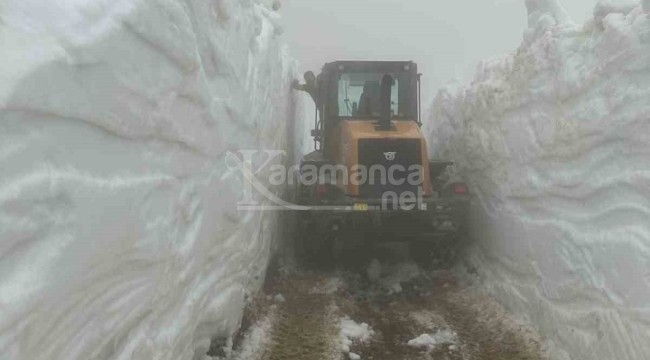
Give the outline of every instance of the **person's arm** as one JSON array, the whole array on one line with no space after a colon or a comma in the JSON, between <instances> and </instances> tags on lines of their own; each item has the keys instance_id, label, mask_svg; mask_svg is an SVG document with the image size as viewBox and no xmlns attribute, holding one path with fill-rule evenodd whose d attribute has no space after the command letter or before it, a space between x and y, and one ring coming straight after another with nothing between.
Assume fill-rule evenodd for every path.
<instances>
[{"instance_id":1,"label":"person's arm","mask_svg":"<svg viewBox=\"0 0 650 360\"><path fill-rule=\"evenodd\" d=\"M292 83L292 88L299 91L307 91L306 86L306 84L300 84L299 80L295 79L294 79Z\"/></svg>"},{"instance_id":2,"label":"person's arm","mask_svg":"<svg viewBox=\"0 0 650 360\"><path fill-rule=\"evenodd\" d=\"M319 102L318 99L318 89L313 86L313 84L310 85L309 83L305 84L300 84L300 82L296 79L292 82L292 86L295 90L307 92L312 98L315 103L318 107Z\"/></svg>"}]
</instances>

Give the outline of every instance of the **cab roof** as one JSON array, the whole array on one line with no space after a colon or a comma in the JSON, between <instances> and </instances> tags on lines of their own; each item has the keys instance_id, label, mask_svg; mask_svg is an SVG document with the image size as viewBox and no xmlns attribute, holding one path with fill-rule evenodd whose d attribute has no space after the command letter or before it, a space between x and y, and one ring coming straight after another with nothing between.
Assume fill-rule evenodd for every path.
<instances>
[{"instance_id":1,"label":"cab roof","mask_svg":"<svg viewBox=\"0 0 650 360\"><path fill-rule=\"evenodd\" d=\"M343 67L344 71L359 72L366 71L383 71L386 69L398 69L417 71L417 65L412 61L352 61L348 60L346 61L336 61L324 64L322 71L326 71L336 69ZM404 67L409 65L408 69Z\"/></svg>"}]
</instances>

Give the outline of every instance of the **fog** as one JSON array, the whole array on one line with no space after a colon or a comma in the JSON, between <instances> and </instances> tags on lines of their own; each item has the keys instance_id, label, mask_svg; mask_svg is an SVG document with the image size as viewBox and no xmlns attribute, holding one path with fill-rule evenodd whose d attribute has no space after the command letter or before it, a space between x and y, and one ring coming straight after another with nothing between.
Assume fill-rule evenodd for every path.
<instances>
[{"instance_id":1,"label":"fog","mask_svg":"<svg viewBox=\"0 0 650 360\"><path fill-rule=\"evenodd\" d=\"M423 93L425 103L434 96L437 89L455 79L464 83L471 80L479 61L515 50L520 43L527 22L525 0L341 0L284 0L282 9L285 27L285 39L289 43L292 54L301 62L302 70L314 70L317 74L324 63L334 60L415 60L424 76ZM590 15L597 0L564 0L563 5L576 22L582 22Z\"/></svg>"}]
</instances>

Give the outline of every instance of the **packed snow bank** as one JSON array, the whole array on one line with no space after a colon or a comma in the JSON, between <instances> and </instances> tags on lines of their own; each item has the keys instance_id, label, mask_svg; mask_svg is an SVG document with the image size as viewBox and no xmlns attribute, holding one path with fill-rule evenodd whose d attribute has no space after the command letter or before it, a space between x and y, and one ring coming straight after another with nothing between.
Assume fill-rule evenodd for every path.
<instances>
[{"instance_id":1,"label":"packed snow bank","mask_svg":"<svg viewBox=\"0 0 650 360\"><path fill-rule=\"evenodd\" d=\"M650 359L650 161L650 19L638 2L634 8L599 6L595 13L602 18L600 25L595 20L581 27L559 22L530 23L535 37L527 37L516 53L481 64L473 85L459 91L442 90L435 100L428 130L435 155L452 157L473 188L473 234L477 244L470 259L492 293L512 310L534 324L551 342L557 359Z\"/></svg>"},{"instance_id":2,"label":"packed snow bank","mask_svg":"<svg viewBox=\"0 0 650 360\"><path fill-rule=\"evenodd\" d=\"M200 0L100 0L10 0L2 2L0 28L0 215L0 359L190 359L204 355L211 336L228 337L237 328L247 294L255 290L263 278L278 222L274 213L239 212L234 206L241 196L241 177L226 171L224 152L239 149L289 149L294 137L291 122L294 107L290 89L293 66L277 38L277 6L270 1Z\"/></svg>"}]
</instances>

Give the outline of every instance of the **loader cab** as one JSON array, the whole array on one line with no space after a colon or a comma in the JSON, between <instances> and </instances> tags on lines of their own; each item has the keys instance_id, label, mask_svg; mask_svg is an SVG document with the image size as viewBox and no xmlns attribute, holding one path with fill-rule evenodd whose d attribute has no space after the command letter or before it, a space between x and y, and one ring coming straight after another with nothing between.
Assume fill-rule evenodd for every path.
<instances>
[{"instance_id":1,"label":"loader cab","mask_svg":"<svg viewBox=\"0 0 650 360\"><path fill-rule=\"evenodd\" d=\"M414 62L360 61L338 61L324 65L318 78L319 94L320 99L316 116L314 135L317 150L321 150L327 158L332 156L338 144L337 128L345 121L364 121L380 123L383 117L389 116L388 121L411 121L420 124L420 77L418 73L417 66ZM390 100L382 99L382 81L386 80L388 75L391 80L390 88L388 92L384 89L385 94ZM390 126L385 129L390 132ZM384 109L382 114L382 105Z\"/></svg>"}]
</instances>

